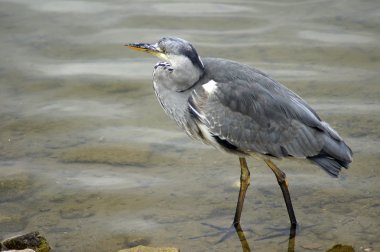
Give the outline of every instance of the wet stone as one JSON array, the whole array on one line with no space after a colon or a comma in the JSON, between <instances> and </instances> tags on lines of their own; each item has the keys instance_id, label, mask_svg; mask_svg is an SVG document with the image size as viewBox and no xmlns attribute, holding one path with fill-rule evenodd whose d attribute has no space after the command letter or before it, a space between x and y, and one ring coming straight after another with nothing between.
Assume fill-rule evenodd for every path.
<instances>
[{"instance_id":1,"label":"wet stone","mask_svg":"<svg viewBox=\"0 0 380 252\"><path fill-rule=\"evenodd\" d=\"M31 249L25 249L21 250L7 250L4 252L37 252L35 250Z\"/></svg>"},{"instance_id":2,"label":"wet stone","mask_svg":"<svg viewBox=\"0 0 380 252\"><path fill-rule=\"evenodd\" d=\"M126 238L124 242L125 246L131 248L131 247L135 247L139 245L144 245L144 246L149 244L150 243L150 239L149 238L134 236L130 236Z\"/></svg>"},{"instance_id":3,"label":"wet stone","mask_svg":"<svg viewBox=\"0 0 380 252\"><path fill-rule=\"evenodd\" d=\"M1 242L2 249L13 250L21 250L28 249L26 248L32 249L37 252L47 252L51 249L45 237L44 237L38 232L32 232L26 234L9 238Z\"/></svg>"},{"instance_id":4,"label":"wet stone","mask_svg":"<svg viewBox=\"0 0 380 252\"><path fill-rule=\"evenodd\" d=\"M338 244L334 246L330 249L325 252L355 252L354 248L353 247L349 245L344 245Z\"/></svg>"}]
</instances>

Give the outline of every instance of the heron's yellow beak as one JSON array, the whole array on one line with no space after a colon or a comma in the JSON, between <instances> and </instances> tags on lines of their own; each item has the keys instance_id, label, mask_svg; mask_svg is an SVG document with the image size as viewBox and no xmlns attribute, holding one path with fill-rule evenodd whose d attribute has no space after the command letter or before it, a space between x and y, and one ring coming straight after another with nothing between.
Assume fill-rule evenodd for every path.
<instances>
[{"instance_id":1,"label":"heron's yellow beak","mask_svg":"<svg viewBox=\"0 0 380 252\"><path fill-rule=\"evenodd\" d=\"M151 54L162 59L167 59L167 57L158 46L154 44L142 43L129 43L124 45L134 50L150 53Z\"/></svg>"}]
</instances>

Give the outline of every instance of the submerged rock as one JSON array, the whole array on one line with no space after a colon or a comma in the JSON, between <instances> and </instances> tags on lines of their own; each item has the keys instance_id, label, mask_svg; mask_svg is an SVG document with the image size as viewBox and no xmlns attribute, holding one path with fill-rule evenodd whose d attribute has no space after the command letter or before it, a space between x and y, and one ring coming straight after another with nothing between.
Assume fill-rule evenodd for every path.
<instances>
[{"instance_id":1,"label":"submerged rock","mask_svg":"<svg viewBox=\"0 0 380 252\"><path fill-rule=\"evenodd\" d=\"M3 177L0 178L0 203L3 202L12 202L20 200L31 197L33 181L31 176L27 174L16 174L12 175Z\"/></svg>"},{"instance_id":2,"label":"submerged rock","mask_svg":"<svg viewBox=\"0 0 380 252\"><path fill-rule=\"evenodd\" d=\"M355 252L354 248L353 247L349 245L344 245L338 244L334 246L330 249L325 252Z\"/></svg>"},{"instance_id":3,"label":"submerged rock","mask_svg":"<svg viewBox=\"0 0 380 252\"><path fill-rule=\"evenodd\" d=\"M91 211L87 209L84 209L72 207L68 207L60 210L60 215L62 219L75 219L86 218L91 217L95 215L95 212Z\"/></svg>"},{"instance_id":4,"label":"submerged rock","mask_svg":"<svg viewBox=\"0 0 380 252\"><path fill-rule=\"evenodd\" d=\"M158 248L152 247L148 247L140 245L141 246L139 246L132 248L120 250L117 252L180 252L180 250L176 248L164 247Z\"/></svg>"},{"instance_id":5,"label":"submerged rock","mask_svg":"<svg viewBox=\"0 0 380 252\"><path fill-rule=\"evenodd\" d=\"M27 225L27 218L20 216L23 214L17 211L23 211L21 210L20 210L18 205L11 205L12 209L3 209L0 213L0 236L4 236L6 233L19 232L23 230L24 230Z\"/></svg>"},{"instance_id":6,"label":"submerged rock","mask_svg":"<svg viewBox=\"0 0 380 252\"><path fill-rule=\"evenodd\" d=\"M25 249L21 250L6 250L3 252L37 252L35 250L29 249Z\"/></svg>"},{"instance_id":7,"label":"submerged rock","mask_svg":"<svg viewBox=\"0 0 380 252\"><path fill-rule=\"evenodd\" d=\"M99 144L94 146L83 146L71 148L64 153L61 157L61 161L69 163L98 163L114 165L144 165L147 161L151 155L151 152L147 146L144 148L136 147L130 147L122 145L115 145Z\"/></svg>"},{"instance_id":8,"label":"submerged rock","mask_svg":"<svg viewBox=\"0 0 380 252\"><path fill-rule=\"evenodd\" d=\"M124 246L125 244L128 248L132 248L135 247L139 245L148 245L150 243L150 239L148 238L136 236L129 236L128 238L127 236L124 242Z\"/></svg>"},{"instance_id":9,"label":"submerged rock","mask_svg":"<svg viewBox=\"0 0 380 252\"><path fill-rule=\"evenodd\" d=\"M9 238L1 242L1 251L10 251L14 250L18 251L22 250L23 251L27 249L32 249L32 251L39 252L47 252L51 249L45 237L41 236L39 232L32 232L26 234Z\"/></svg>"}]
</instances>

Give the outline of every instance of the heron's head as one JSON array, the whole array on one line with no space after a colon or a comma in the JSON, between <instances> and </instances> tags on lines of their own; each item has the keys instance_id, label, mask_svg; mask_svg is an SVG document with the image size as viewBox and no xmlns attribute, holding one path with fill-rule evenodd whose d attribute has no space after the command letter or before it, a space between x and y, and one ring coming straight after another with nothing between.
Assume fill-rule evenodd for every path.
<instances>
[{"instance_id":1,"label":"heron's head","mask_svg":"<svg viewBox=\"0 0 380 252\"><path fill-rule=\"evenodd\" d=\"M129 48L140 51L147 52L169 63L174 67L182 65L189 61L190 61L192 65L200 70L204 70L204 66L197 52L193 46L187 41L179 38L171 37L164 37L154 44L144 43L132 43L126 44Z\"/></svg>"}]
</instances>

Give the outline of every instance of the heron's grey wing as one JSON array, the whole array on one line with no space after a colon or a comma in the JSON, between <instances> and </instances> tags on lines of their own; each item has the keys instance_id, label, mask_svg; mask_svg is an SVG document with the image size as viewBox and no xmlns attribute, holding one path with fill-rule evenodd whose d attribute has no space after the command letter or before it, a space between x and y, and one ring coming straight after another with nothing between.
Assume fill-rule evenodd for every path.
<instances>
[{"instance_id":1,"label":"heron's grey wing","mask_svg":"<svg viewBox=\"0 0 380 252\"><path fill-rule=\"evenodd\" d=\"M322 150L325 141L322 132L324 127L315 112L298 96L286 88L270 79L265 77L260 83L241 80L225 83L217 83L212 81L196 88L189 99L189 110L200 126L207 128L209 132L219 143L228 144L243 152L254 152L279 157L289 156L300 157L308 157L316 155Z\"/></svg>"}]
</instances>

